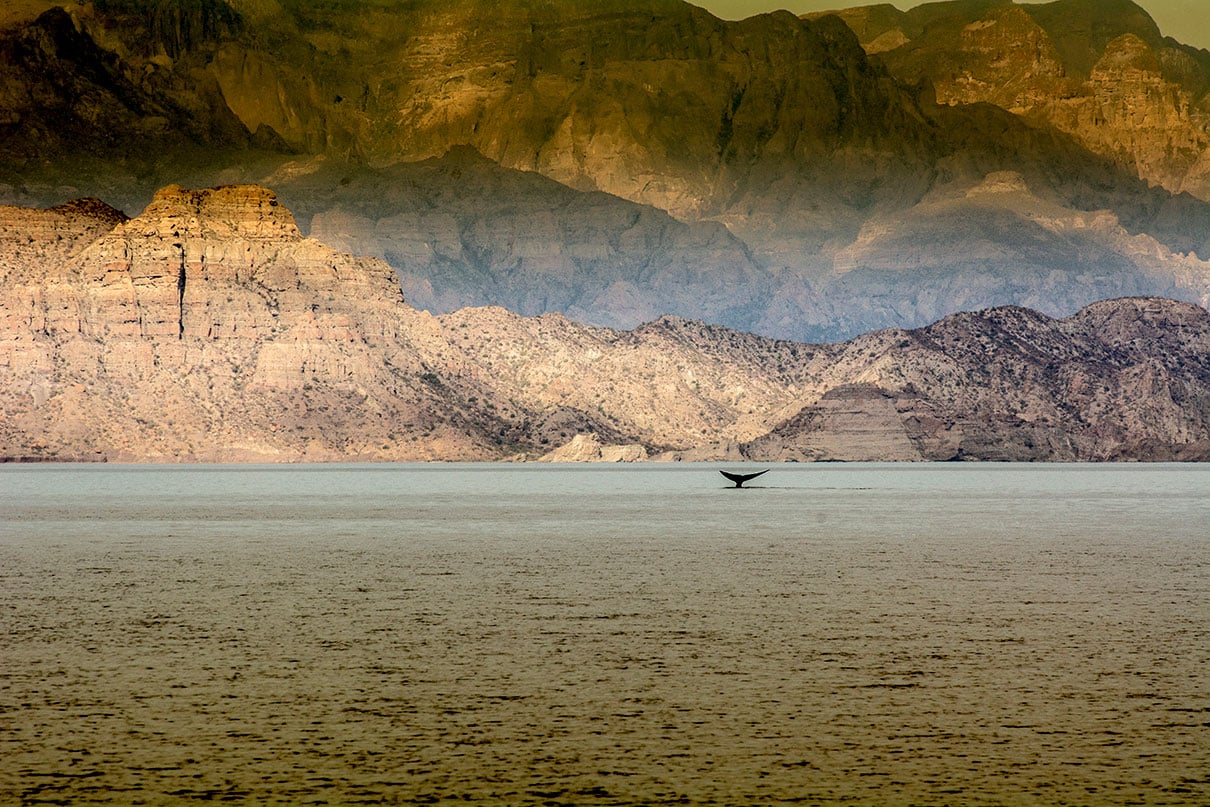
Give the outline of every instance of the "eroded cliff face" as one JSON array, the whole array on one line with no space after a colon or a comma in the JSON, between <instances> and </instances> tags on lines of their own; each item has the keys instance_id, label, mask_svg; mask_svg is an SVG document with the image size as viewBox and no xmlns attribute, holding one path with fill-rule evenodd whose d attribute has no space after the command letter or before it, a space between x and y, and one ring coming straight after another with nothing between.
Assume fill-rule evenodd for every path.
<instances>
[{"instance_id":1,"label":"eroded cliff face","mask_svg":"<svg viewBox=\"0 0 1210 807\"><path fill-rule=\"evenodd\" d=\"M1093 151L1131 168L1139 177L1170 190L1210 200L1210 54L1164 38L1143 8L1128 0L1091 4L1069 0L1041 5L1004 1L979 4L952 2L930 4L904 13L882 7L855 8L838 13L854 28L867 51L877 55L901 80L931 82L939 101L948 104L993 103L1038 125L1054 127L1073 136Z\"/></svg>"},{"instance_id":2,"label":"eroded cliff face","mask_svg":"<svg viewBox=\"0 0 1210 807\"><path fill-rule=\"evenodd\" d=\"M455 146L469 146L503 166L542 174L577 190L600 190L689 219L720 212L743 183L760 176L749 171L754 162L777 174L842 151L849 171L872 183L880 178L866 158L871 153L913 157L917 145L900 139L898 127L909 124L912 110L885 75L871 69L844 26L805 24L786 13L730 24L679 0L534 4L510 0L487 7L473 0L427 0L386 9L370 4L346 4L337 9L294 7L276 14L247 16L264 26L318 32L307 40L315 52L315 69L298 79L291 53L255 53L241 41L226 42L208 66L249 131L270 123L293 147L315 153L318 122L326 142L348 140L350 148L374 164L439 157ZM233 2L241 10L258 4Z\"/></svg>"},{"instance_id":3,"label":"eroded cliff face","mask_svg":"<svg viewBox=\"0 0 1210 807\"><path fill-rule=\"evenodd\" d=\"M114 216L92 219L86 233L60 220L54 238L72 246L38 260L6 256L5 264L17 266L0 289L6 317L0 356L8 392L4 422L6 452L26 456L102 456L112 459L183 460L265 460L451 456L474 455L481 441L438 420L432 393L417 380L424 372L404 333L423 334L429 318L405 306L391 268L378 261L348 257L300 235L292 217L265 188L239 186L197 191L172 186L161 191L140 217L114 224ZM7 207L2 218L10 223L30 214ZM427 442L410 441L408 432L424 434ZM113 228L87 242L106 223Z\"/></svg>"}]
</instances>

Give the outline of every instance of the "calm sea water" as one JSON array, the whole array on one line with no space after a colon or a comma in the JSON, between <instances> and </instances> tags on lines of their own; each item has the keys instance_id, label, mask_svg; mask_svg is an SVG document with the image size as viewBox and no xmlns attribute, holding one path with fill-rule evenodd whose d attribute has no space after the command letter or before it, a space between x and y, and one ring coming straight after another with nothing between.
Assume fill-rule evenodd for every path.
<instances>
[{"instance_id":1,"label":"calm sea water","mask_svg":"<svg viewBox=\"0 0 1210 807\"><path fill-rule=\"evenodd\" d=\"M745 490L726 489L714 466L377 465L264 467L0 466L0 804L177 803L222 800L256 803L738 804L1203 805L1210 799L1210 467L1168 465L780 465Z\"/></svg>"}]
</instances>

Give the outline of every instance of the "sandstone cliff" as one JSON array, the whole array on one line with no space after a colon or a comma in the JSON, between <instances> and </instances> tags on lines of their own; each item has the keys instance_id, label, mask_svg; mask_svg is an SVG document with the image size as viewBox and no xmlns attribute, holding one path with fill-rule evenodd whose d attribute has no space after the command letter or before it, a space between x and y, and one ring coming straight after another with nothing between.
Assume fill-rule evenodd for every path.
<instances>
[{"instance_id":1,"label":"sandstone cliff","mask_svg":"<svg viewBox=\"0 0 1210 807\"><path fill-rule=\"evenodd\" d=\"M1202 57L1154 35L1145 14L1117 15L1117 4L1081 4L1081 16L998 2L962 5L994 16L964 21L952 63L971 74L970 87L1005 87L1035 105L963 103L986 98L899 67L896 52L930 54L934 41L895 14L883 14L904 42L869 59L853 33L834 17L805 21L781 12L731 24L677 0L613 0L607 3L448 2L307 4L230 0L109 0L88 4L27 0L0 18L0 146L10 158L0 165L0 201L43 205L94 194L134 214L161 184L265 183L299 212L301 229L338 248L383 257L399 272L408 298L436 313L489 302L528 314L557 312L603 325L630 327L660 314L677 314L796 340L837 339L886 325L919 326L958 309L1027 304L1057 317L1099 298L1124 294L1166 295L1204 304L1210 289L1210 203L1147 185L1159 170L1191 189L1207 150L1200 134ZM939 16L919 29L945 33L950 6L930 3ZM1016 176L1017 196L985 192ZM1028 76L1012 78L1022 53L1029 58Z\"/></svg>"},{"instance_id":2,"label":"sandstone cliff","mask_svg":"<svg viewBox=\"0 0 1210 807\"><path fill-rule=\"evenodd\" d=\"M571 444L553 459L698 458L801 459L1210 459L1210 313L1194 305L1153 298L1130 298L1092 304L1073 317L1056 320L1019 307L950 316L922 330L883 330L844 343L813 345L779 341L670 316L629 331L589 327L557 315L523 318L500 308L472 308L435 318L405 303L390 267L378 259L349 257L300 234L292 216L267 189L242 185L197 191L174 186L161 190L143 213L130 220L97 201L47 211L0 208L0 456L13 458L184 461L392 460L537 458Z\"/></svg>"},{"instance_id":3,"label":"sandstone cliff","mask_svg":"<svg viewBox=\"0 0 1210 807\"><path fill-rule=\"evenodd\" d=\"M350 258L299 234L292 217L266 189L240 186L192 192L175 186L159 192L142 216L114 225L114 215L88 220L113 227L87 244L89 234L60 218L54 237L69 247L37 258L4 255L9 272L1 289L4 315L0 359L6 392L1 430L6 453L28 456L100 456L120 460L218 460L478 456L486 439L458 428L459 413L444 413L439 392L423 383L424 370L408 340L432 328L431 319L405 306L391 269L378 261ZM0 216L9 230L30 213L6 207Z\"/></svg>"}]
</instances>

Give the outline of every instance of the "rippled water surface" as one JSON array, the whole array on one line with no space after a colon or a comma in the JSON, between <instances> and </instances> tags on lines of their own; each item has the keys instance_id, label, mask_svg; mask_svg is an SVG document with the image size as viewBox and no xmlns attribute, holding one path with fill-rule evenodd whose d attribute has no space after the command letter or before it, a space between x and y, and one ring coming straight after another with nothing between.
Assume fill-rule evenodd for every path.
<instances>
[{"instance_id":1,"label":"rippled water surface","mask_svg":"<svg viewBox=\"0 0 1210 807\"><path fill-rule=\"evenodd\" d=\"M729 490L713 466L431 466L154 467L0 466L0 803L159 803L228 800L256 803L753 804L1210 804L1210 469L1203 466L781 465L746 490Z\"/></svg>"}]
</instances>

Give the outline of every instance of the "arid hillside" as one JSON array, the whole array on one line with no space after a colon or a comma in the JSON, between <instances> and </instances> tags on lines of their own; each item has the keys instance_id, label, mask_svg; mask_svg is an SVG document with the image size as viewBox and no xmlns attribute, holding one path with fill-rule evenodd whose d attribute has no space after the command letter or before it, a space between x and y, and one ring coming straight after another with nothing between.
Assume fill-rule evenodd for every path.
<instances>
[{"instance_id":1,"label":"arid hillside","mask_svg":"<svg viewBox=\"0 0 1210 807\"><path fill-rule=\"evenodd\" d=\"M350 257L300 233L291 214L270 190L248 185L195 191L174 186L159 191L147 209L133 220L95 199L46 210L0 208L0 457L26 460L219 461L535 459L571 443L565 457L619 459L915 460L992 459L1210 459L1210 313L1191 304L1153 298L1107 300L1059 320L1017 307L953 315L921 330L882 330L845 342L818 346L777 340L668 316L629 331L588 327L556 314L525 318L496 307L472 308L437 317L408 305L389 266L379 259Z\"/></svg>"}]
</instances>

